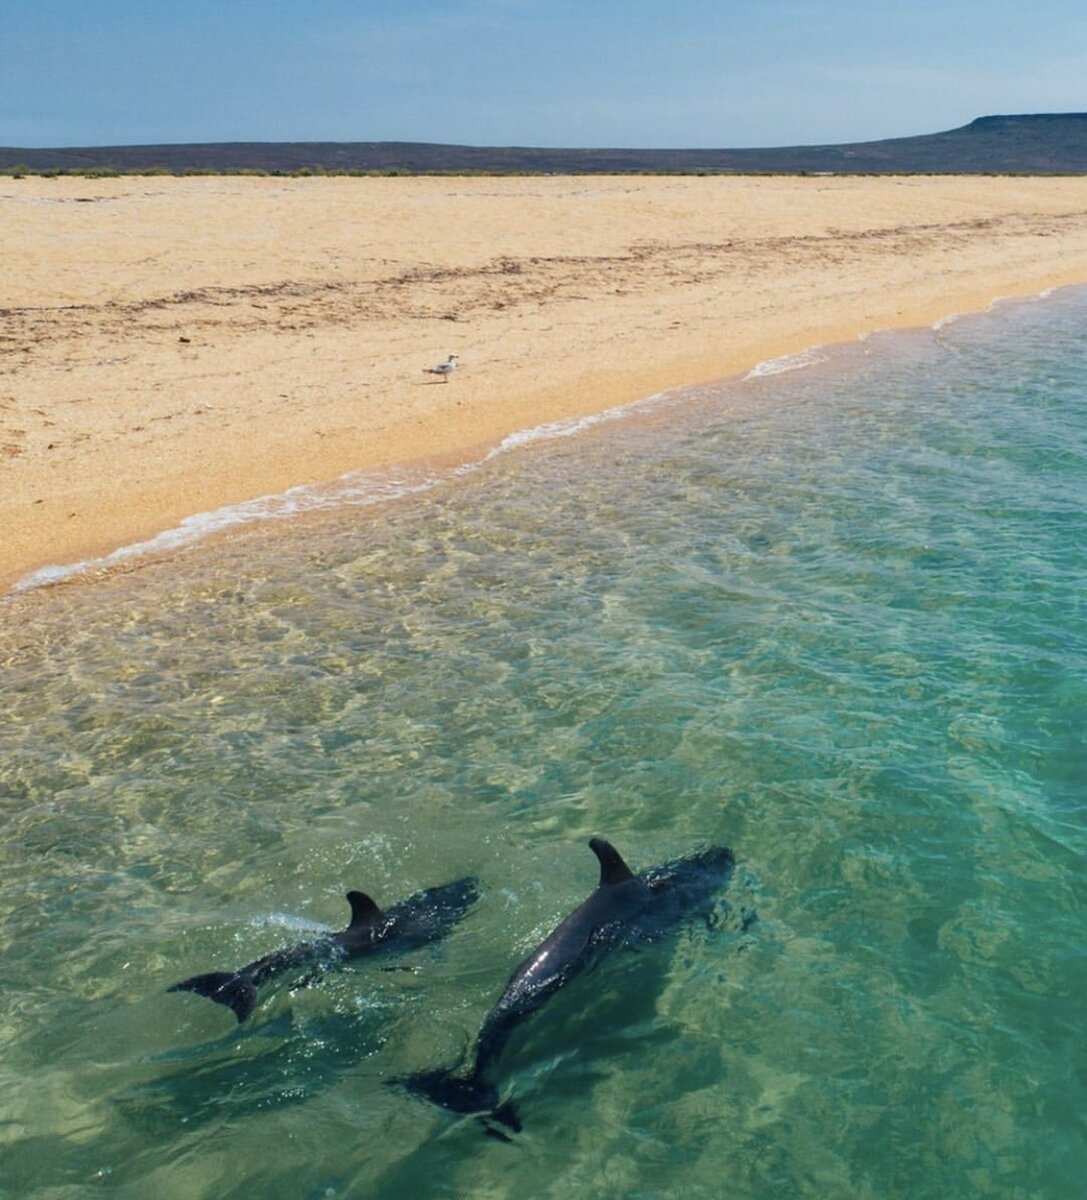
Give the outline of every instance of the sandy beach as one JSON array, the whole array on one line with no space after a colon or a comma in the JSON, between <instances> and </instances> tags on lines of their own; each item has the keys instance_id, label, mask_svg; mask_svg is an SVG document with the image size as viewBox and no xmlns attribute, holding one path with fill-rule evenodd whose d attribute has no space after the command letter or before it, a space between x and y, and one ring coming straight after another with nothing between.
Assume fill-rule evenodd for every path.
<instances>
[{"instance_id":1,"label":"sandy beach","mask_svg":"<svg viewBox=\"0 0 1087 1200\"><path fill-rule=\"evenodd\" d=\"M0 467L0 592L39 566L81 560L151 536L190 515L357 469L427 459L464 457L514 431L633 400L664 389L734 375L761 361L879 329L924 325L951 313L982 310L995 298L1035 294L1049 287L1087 281L1087 178L707 178L627 177L309 179L149 177L99 180L26 178L0 180ZM462 367L448 383L423 371L455 351Z\"/></svg>"}]
</instances>

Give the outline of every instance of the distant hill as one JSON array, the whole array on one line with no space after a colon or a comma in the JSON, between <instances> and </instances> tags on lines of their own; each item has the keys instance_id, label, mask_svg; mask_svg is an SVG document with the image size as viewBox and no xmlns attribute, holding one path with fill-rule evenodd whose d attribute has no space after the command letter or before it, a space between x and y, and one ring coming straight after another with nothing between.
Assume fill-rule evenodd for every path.
<instances>
[{"instance_id":1,"label":"distant hill","mask_svg":"<svg viewBox=\"0 0 1087 1200\"><path fill-rule=\"evenodd\" d=\"M745 149L579 149L471 146L392 142L246 142L44 149L0 148L0 171L54 172L289 173L761 173L940 174L1087 174L1087 113L988 116L977 118L966 126L941 133L851 144Z\"/></svg>"}]
</instances>

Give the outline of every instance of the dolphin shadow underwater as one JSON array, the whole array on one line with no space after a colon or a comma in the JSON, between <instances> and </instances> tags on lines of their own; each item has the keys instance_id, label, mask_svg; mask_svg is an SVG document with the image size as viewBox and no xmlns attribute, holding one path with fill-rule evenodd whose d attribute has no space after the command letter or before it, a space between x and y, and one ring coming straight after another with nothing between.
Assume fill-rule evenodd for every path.
<instances>
[{"instance_id":1,"label":"dolphin shadow underwater","mask_svg":"<svg viewBox=\"0 0 1087 1200\"><path fill-rule=\"evenodd\" d=\"M268 979L309 965L310 971L300 983L309 984L326 969L342 961L387 950L406 952L445 937L479 896L476 878L468 877L417 892L383 912L369 896L356 890L346 893L352 916L345 929L272 952L233 972L213 972L194 976L168 987L168 992L191 991L232 1009L241 1024L252 1014L257 1002L257 988Z\"/></svg>"},{"instance_id":2,"label":"dolphin shadow underwater","mask_svg":"<svg viewBox=\"0 0 1087 1200\"><path fill-rule=\"evenodd\" d=\"M480 1114L489 1136L509 1140L492 1122L518 1133L522 1125L511 1102L501 1102L493 1076L503 1051L516 1027L580 974L588 972L615 948L655 942L677 929L684 921L699 916L711 919L716 894L725 884L735 863L731 849L715 846L635 875L609 841L595 836L589 843L600 864L600 882L590 896L572 911L515 970L502 994L484 1020L476 1040L471 1070L460 1074L461 1064L412 1074L388 1081L458 1114Z\"/></svg>"},{"instance_id":3,"label":"dolphin shadow underwater","mask_svg":"<svg viewBox=\"0 0 1087 1200\"><path fill-rule=\"evenodd\" d=\"M213 1041L142 1059L134 1075L110 1098L127 1123L157 1137L176 1133L180 1123L195 1128L210 1123L304 1105L331 1089L381 1049L394 1018L390 1004L361 1011L324 1011L303 1016L285 1012L268 1021L254 1020Z\"/></svg>"}]
</instances>

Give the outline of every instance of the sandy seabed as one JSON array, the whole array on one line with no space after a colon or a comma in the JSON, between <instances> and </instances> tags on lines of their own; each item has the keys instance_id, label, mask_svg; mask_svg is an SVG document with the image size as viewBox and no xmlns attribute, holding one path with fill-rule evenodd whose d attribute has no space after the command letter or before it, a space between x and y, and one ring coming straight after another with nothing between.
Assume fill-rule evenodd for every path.
<instances>
[{"instance_id":1,"label":"sandy seabed","mask_svg":"<svg viewBox=\"0 0 1087 1200\"><path fill-rule=\"evenodd\" d=\"M190 515L360 469L431 459L464 460L513 431L604 409L672 387L735 375L765 360L880 329L925 325L951 313L982 310L994 299L1087 280L1087 178L896 177L150 178L0 180L0 592L43 565L82 560L152 536ZM461 368L449 383L423 372L455 351Z\"/></svg>"}]
</instances>

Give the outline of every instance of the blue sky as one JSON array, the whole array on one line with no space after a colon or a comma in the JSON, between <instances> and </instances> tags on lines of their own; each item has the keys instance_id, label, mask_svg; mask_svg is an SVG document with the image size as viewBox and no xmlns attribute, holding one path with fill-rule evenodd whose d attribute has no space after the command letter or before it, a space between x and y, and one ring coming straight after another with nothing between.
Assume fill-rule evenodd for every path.
<instances>
[{"instance_id":1,"label":"blue sky","mask_svg":"<svg viewBox=\"0 0 1087 1200\"><path fill-rule=\"evenodd\" d=\"M561 146L734 147L853 141L938 131L993 112L1087 111L1087 5L1077 0L919 0L898 6L870 0L277 0L0 0L0 146L43 146L234 140L397 140Z\"/></svg>"}]
</instances>

